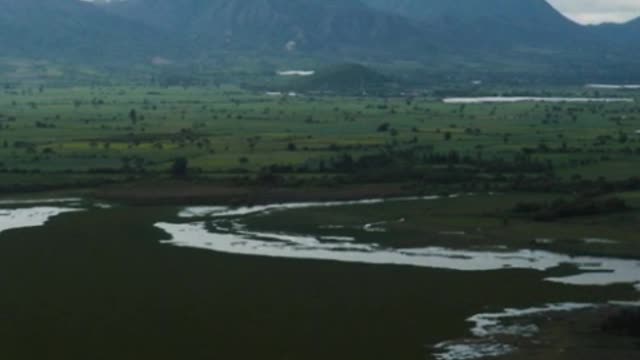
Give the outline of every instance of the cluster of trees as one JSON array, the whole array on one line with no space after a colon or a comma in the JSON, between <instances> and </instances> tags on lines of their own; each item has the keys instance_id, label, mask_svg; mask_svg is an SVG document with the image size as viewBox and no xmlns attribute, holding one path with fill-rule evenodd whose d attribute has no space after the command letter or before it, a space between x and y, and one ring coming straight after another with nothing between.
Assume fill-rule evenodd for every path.
<instances>
[{"instance_id":1,"label":"cluster of trees","mask_svg":"<svg viewBox=\"0 0 640 360\"><path fill-rule=\"evenodd\" d=\"M275 164L263 168L261 173L279 175L309 174L337 176L350 182L391 182L412 181L435 184L469 184L482 187L487 182L493 182L497 184L513 183L518 176L527 176L550 177L553 170L552 165L547 161L539 161L526 156L517 156L511 159L493 158L484 158L480 155L461 154L457 151L438 152L430 145L409 147L402 149L381 149L378 153L343 152L328 159L313 159L299 165Z\"/></svg>"}]
</instances>

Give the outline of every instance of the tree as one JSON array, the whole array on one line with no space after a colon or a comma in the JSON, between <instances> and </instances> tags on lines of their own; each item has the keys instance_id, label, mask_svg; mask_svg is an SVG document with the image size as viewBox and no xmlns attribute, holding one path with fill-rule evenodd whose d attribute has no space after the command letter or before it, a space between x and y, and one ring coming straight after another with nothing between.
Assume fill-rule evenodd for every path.
<instances>
[{"instance_id":1,"label":"tree","mask_svg":"<svg viewBox=\"0 0 640 360\"><path fill-rule=\"evenodd\" d=\"M129 118L133 124L136 124L138 119L137 113L135 109L132 109L129 113Z\"/></svg>"},{"instance_id":2,"label":"tree","mask_svg":"<svg viewBox=\"0 0 640 360\"><path fill-rule=\"evenodd\" d=\"M389 130L390 126L390 124L388 123L382 123L377 129L378 132L387 132Z\"/></svg>"},{"instance_id":3,"label":"tree","mask_svg":"<svg viewBox=\"0 0 640 360\"><path fill-rule=\"evenodd\" d=\"M188 161L185 157L181 157L176 159L175 159L172 165L171 170L171 174L175 177L183 177L187 175L188 169Z\"/></svg>"}]
</instances>

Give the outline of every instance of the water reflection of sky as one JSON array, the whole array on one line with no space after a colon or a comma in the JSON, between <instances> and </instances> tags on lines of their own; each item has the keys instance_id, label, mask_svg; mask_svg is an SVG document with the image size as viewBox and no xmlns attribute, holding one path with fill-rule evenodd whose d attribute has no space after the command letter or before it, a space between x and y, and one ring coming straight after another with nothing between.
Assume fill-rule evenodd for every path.
<instances>
[{"instance_id":1,"label":"water reflection of sky","mask_svg":"<svg viewBox=\"0 0 640 360\"><path fill-rule=\"evenodd\" d=\"M182 218L201 218L189 223L157 223L156 226L173 236L167 243L178 246L191 247L233 254L316 260L324 260L372 264L399 265L467 271L482 271L508 269L527 269L546 271L568 263L578 269L574 275L548 277L546 281L576 285L597 285L628 284L635 285L640 291L640 260L634 260L585 256L574 256L538 250L496 251L459 250L440 247L410 248L395 248L385 247L375 243L356 243L353 238L336 236L329 239L319 236L253 232L240 225L233 217L318 206L339 206L361 204L376 204L383 201L378 199L348 202L306 203L280 205L271 205L230 209L219 207L203 207L187 208L180 212ZM232 226L223 226L219 219L223 219ZM395 200L412 201L408 198Z\"/></svg>"}]
</instances>

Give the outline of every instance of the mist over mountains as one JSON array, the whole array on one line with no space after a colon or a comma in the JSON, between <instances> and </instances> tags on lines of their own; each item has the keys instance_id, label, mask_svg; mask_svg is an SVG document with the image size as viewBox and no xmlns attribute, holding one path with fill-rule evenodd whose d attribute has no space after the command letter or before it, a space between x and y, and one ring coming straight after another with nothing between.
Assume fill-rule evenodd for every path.
<instances>
[{"instance_id":1,"label":"mist over mountains","mask_svg":"<svg viewBox=\"0 0 640 360\"><path fill-rule=\"evenodd\" d=\"M570 21L543 0L221 0L133 0L90 3L78 0L0 0L0 42L4 57L51 59L73 63L120 63L145 64L155 57L167 58L176 63L207 62L221 55L268 56L286 61L295 58L315 59L326 62L348 61L378 63L409 61L436 68L450 65L471 67L479 71L489 71L507 64L515 68L551 68L565 66L580 72L635 69L640 51L633 40L640 35L639 20L620 25L583 26Z\"/></svg>"}]
</instances>

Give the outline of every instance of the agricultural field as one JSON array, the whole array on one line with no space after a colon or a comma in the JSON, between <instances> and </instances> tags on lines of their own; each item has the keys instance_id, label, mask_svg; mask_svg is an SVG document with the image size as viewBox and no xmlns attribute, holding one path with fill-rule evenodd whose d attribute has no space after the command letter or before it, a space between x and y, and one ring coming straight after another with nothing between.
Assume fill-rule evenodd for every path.
<instances>
[{"instance_id":1,"label":"agricultural field","mask_svg":"<svg viewBox=\"0 0 640 360\"><path fill-rule=\"evenodd\" d=\"M637 176L640 163L640 106L637 102L596 103L446 104L433 95L419 94L402 97L390 97L283 94L252 92L231 86L205 88L105 87L51 88L42 87L16 88L7 85L0 96L0 186L4 189L70 187L139 179L184 175L205 181L230 178L256 179L277 177L286 182L331 182L338 178L343 182L418 181L434 185L464 184L473 187L510 183L516 178L543 178L559 181L593 180L622 181ZM174 174L176 159L184 159L185 174ZM637 93L625 92L619 96L636 97Z\"/></svg>"}]
</instances>

